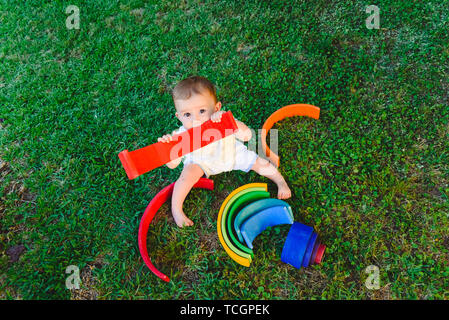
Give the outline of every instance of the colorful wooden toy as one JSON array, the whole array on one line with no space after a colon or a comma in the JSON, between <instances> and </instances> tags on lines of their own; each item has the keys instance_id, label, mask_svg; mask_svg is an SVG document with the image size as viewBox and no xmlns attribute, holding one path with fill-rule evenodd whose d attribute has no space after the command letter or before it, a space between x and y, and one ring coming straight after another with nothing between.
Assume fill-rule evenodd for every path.
<instances>
[{"instance_id":1,"label":"colorful wooden toy","mask_svg":"<svg viewBox=\"0 0 449 320\"><path fill-rule=\"evenodd\" d=\"M167 142L158 142L143 148L132 151L125 150L121 151L118 155L127 175L130 180L165 164L171 161L228 136L234 133L238 128L230 110L223 114L220 122L215 123L210 120L205 122L201 126L192 128L179 134L173 135L173 141Z\"/></svg>"}]
</instances>

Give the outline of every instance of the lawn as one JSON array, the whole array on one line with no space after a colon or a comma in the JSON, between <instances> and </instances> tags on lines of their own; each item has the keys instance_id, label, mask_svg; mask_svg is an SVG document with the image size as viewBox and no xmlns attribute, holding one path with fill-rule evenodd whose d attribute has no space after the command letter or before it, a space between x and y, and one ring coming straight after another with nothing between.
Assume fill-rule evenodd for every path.
<instances>
[{"instance_id":1,"label":"lawn","mask_svg":"<svg viewBox=\"0 0 449 320\"><path fill-rule=\"evenodd\" d=\"M37 1L0 1L0 299L449 299L449 3L445 1L314 1ZM295 220L314 227L327 247L322 264L298 270L282 262L280 256L289 225L268 228L254 242L254 260L249 269L232 261L219 243L215 222L222 202L234 189L251 182L266 182L272 197L276 196L276 184L254 172L227 172L213 177L215 190L191 190L183 209L196 225L180 230L172 219L168 204L163 204L148 232L149 253L155 265L172 279L165 284L147 269L138 251L137 233L142 213L155 194L178 177L183 165L173 170L163 166L129 181L117 155L124 149L133 150L152 144L161 136L179 127L169 91L181 79L198 73L213 81L225 109L257 131L272 112L291 103L308 103L321 108L320 120L292 117L277 123L281 169L294 194L289 200ZM380 8L380 29L367 29L365 8L373 3ZM65 7L76 4L80 11L80 29L67 29ZM66 289L67 266L78 266L81 278L80 289ZM372 290L366 286L368 266L378 267L380 287Z\"/></svg>"}]
</instances>

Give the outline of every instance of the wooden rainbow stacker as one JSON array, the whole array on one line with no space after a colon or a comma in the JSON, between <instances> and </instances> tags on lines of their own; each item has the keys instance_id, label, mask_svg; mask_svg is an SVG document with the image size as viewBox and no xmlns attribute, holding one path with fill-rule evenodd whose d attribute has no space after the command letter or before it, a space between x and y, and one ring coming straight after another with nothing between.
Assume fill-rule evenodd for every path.
<instances>
[{"instance_id":1,"label":"wooden rainbow stacker","mask_svg":"<svg viewBox=\"0 0 449 320\"><path fill-rule=\"evenodd\" d=\"M223 114L220 122L215 123L210 120L205 122L199 127L192 128L179 134L173 135L173 141L167 142L158 142L134 151L123 150L118 155L127 175L130 180L165 164L171 161L228 136L236 132L238 128L230 110ZM172 148L176 147L174 154ZM197 137L202 139L193 139Z\"/></svg>"}]
</instances>

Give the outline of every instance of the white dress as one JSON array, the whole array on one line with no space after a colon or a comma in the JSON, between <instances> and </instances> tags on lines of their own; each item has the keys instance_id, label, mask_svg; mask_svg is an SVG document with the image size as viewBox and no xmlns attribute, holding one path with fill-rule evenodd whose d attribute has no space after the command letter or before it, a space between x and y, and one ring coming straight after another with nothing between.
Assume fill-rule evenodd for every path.
<instances>
[{"instance_id":1,"label":"white dress","mask_svg":"<svg viewBox=\"0 0 449 320\"><path fill-rule=\"evenodd\" d=\"M183 156L183 160L184 166L191 163L194 163L201 167L207 177L224 172L235 170L239 170L247 172L252 168L258 156L254 151L248 150L248 148L232 134L224 138L209 144L202 148L196 150ZM182 126L174 133L178 134L186 131L186 127Z\"/></svg>"}]
</instances>

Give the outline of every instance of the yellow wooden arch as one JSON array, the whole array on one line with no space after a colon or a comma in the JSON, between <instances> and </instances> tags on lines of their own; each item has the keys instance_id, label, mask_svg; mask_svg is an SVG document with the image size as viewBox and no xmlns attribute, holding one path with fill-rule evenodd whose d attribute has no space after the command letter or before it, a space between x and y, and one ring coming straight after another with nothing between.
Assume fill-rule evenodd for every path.
<instances>
[{"instance_id":1,"label":"yellow wooden arch","mask_svg":"<svg viewBox=\"0 0 449 320\"><path fill-rule=\"evenodd\" d=\"M243 190L250 188L258 187L262 187L267 192L267 183L251 183L242 186L236 189L230 193L224 201L220 208L217 220L217 231L220 242L228 255L235 261L240 264L244 266L249 267L251 262L251 257L247 258L248 257L243 257L237 254L229 248L225 241L223 237L222 230L222 218L223 212L226 206L230 199Z\"/></svg>"}]
</instances>

